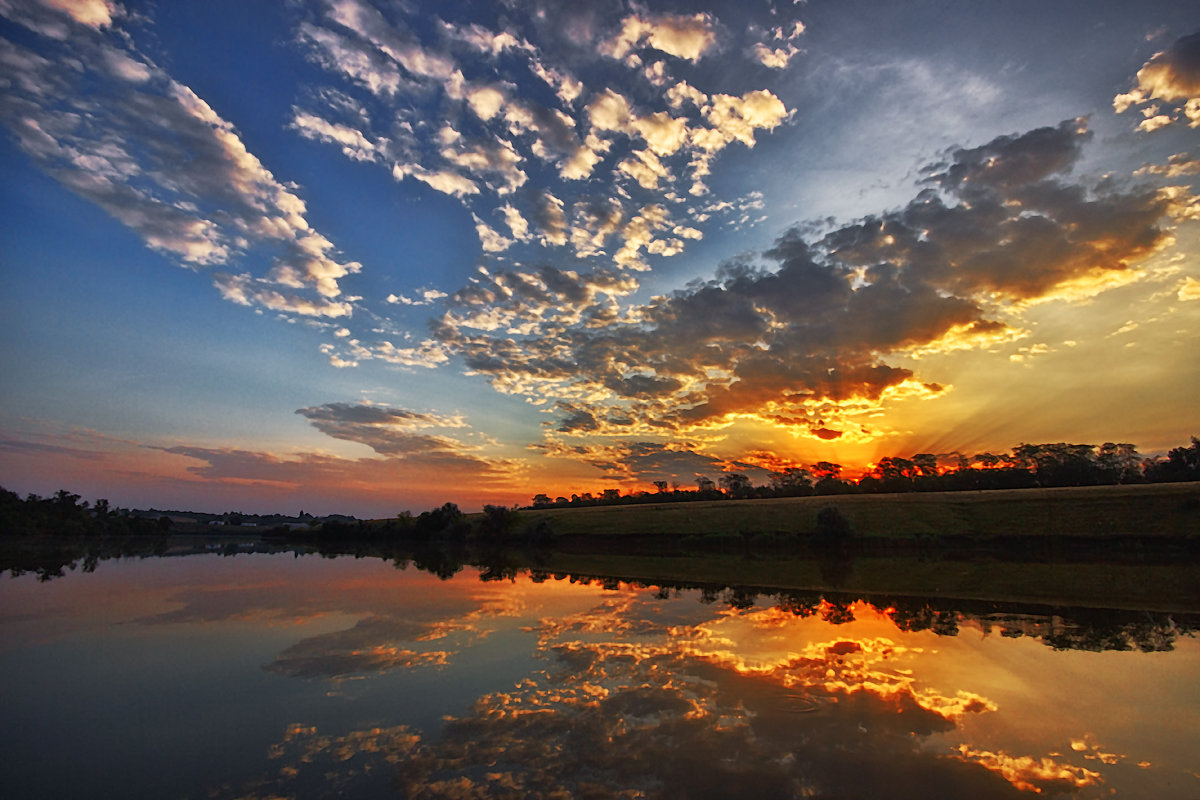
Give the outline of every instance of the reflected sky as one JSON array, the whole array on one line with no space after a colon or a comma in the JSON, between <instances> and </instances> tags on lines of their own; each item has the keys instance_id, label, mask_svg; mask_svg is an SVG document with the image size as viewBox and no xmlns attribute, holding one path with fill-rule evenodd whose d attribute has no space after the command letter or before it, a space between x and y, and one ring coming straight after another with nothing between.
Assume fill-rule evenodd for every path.
<instances>
[{"instance_id":1,"label":"reflected sky","mask_svg":"<svg viewBox=\"0 0 1200 800\"><path fill-rule=\"evenodd\" d=\"M57 797L584 797L1128 797L1193 798L1200 792L1200 641L1181 635L1160 652L1063 650L1048 645L1064 626L1051 618L958 616L915 631L911 614L866 603L804 602L543 578L483 582L470 567L449 581L372 559L297 557L287 554L104 562L93 572L39 584L31 575L0 580L0 668L4 675L3 781L20 796Z\"/></svg>"}]
</instances>

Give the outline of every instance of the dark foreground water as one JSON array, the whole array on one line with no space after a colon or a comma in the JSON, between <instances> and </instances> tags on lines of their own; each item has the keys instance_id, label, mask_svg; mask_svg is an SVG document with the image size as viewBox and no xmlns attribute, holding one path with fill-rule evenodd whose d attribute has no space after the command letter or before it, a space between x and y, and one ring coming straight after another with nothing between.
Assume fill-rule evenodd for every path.
<instances>
[{"instance_id":1,"label":"dark foreground water","mask_svg":"<svg viewBox=\"0 0 1200 800\"><path fill-rule=\"evenodd\" d=\"M1200 642L1169 616L1088 612L1088 621L1053 613L959 611L903 602L884 607L807 595L764 596L529 578L485 582L470 568L447 580L378 560L261 554L112 561L44 583L31 575L0 579L0 794L14 798L623 797L1001 798L1029 796L1200 798Z\"/></svg>"}]
</instances>

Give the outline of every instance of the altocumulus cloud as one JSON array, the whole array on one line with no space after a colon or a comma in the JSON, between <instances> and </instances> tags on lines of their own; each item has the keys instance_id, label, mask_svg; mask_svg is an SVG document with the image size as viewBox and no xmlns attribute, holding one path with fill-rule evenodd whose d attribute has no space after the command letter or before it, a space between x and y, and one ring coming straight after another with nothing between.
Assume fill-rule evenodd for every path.
<instances>
[{"instance_id":1,"label":"altocumulus cloud","mask_svg":"<svg viewBox=\"0 0 1200 800\"><path fill-rule=\"evenodd\" d=\"M888 364L888 354L979 346L1015 334L1012 325L1025 305L1054 299L1077 300L1143 276L1136 265L1169 243L1169 219L1185 199L1156 188L1073 181L1069 174L1091 136L1085 120L1073 119L1054 126L996 138L978 147L954 149L924 170L923 188L907 206L815 234L792 230L764 254L774 268L743 262L727 263L715 278L600 319L596 292L577 293L582 313L576 321L561 310L543 316L548 305L560 310L568 295L528 291L467 290L454 296L451 311L435 324L435 337L462 355L469 369L489 376L497 390L527 395L536 404L556 403L562 415L553 426L561 433L678 436L747 416L788 425L807 424L817 436L830 436L826 423L842 410L876 406L889 392L938 393L943 387L922 383L910 370ZM626 287L605 287L608 297L621 296Z\"/></svg>"},{"instance_id":2,"label":"altocumulus cloud","mask_svg":"<svg viewBox=\"0 0 1200 800\"><path fill-rule=\"evenodd\" d=\"M190 267L232 266L250 247L274 255L266 275L219 272L215 284L229 301L308 316L347 317L353 308L341 295L340 280L360 269L359 263L339 260L332 243L307 223L305 201L281 183L246 147L233 127L192 91L129 46L115 25L122 12L116 3L86 2L41 4L22 0L11 0L0 6L0 13L40 35L43 56L9 40L0 38L0 58L7 75L0 83L0 118L23 148L44 170L139 234L148 246Z\"/></svg>"}]
</instances>

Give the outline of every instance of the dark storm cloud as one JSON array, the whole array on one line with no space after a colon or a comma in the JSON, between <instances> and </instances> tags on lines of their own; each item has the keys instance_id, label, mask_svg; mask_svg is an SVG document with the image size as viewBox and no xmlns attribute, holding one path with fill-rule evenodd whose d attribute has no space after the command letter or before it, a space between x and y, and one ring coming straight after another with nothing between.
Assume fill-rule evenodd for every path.
<instances>
[{"instance_id":1,"label":"dark storm cloud","mask_svg":"<svg viewBox=\"0 0 1200 800\"><path fill-rule=\"evenodd\" d=\"M961 195L974 193L974 187L981 186L993 190L1011 190L1043 180L1053 174L1068 171L1081 155L1083 144L1092 137L1083 120L1067 120L1054 127L1043 127L1018 135L1002 135L979 147L953 150L952 160L944 170L926 178L926 182L937 184Z\"/></svg>"}]
</instances>

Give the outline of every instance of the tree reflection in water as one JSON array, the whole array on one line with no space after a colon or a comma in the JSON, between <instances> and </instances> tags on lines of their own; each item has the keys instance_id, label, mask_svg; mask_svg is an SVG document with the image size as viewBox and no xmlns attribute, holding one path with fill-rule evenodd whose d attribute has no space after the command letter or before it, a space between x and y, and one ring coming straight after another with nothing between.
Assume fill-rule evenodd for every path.
<instances>
[{"instance_id":1,"label":"tree reflection in water","mask_svg":"<svg viewBox=\"0 0 1200 800\"><path fill-rule=\"evenodd\" d=\"M372 581L327 587L270 583L194 587L169 594L174 607L139 621L147 625L216 625L258 614L269 620L334 612L345 617L271 651L258 676L332 696L344 711L314 719L281 719L263 776L252 783L196 788L196 797L250 798L399 796L416 798L621 797L1011 798L1031 795L1097 798L1155 764L1104 745L1121 726L1110 721L1099 739L1090 716L1076 714L1066 721L1018 716L1056 690L1074 678L1037 674L1063 657L1115 657L1113 651L1162 653L1196 631L1195 615L1085 609L839 591L835 584L813 589L653 580L547 569L534 554L428 548L418 552L375 552L410 575L355 562L354 575L372 573ZM414 723L401 703L387 713L355 699L351 686L374 686L373 703L390 688L430 687L439 679L459 690L451 717L438 705L437 722ZM519 679L489 680L496 662L520 650ZM810 571L828 577L854 575L855 565L831 563ZM1188 771L1176 763L1157 784L1167 785Z\"/></svg>"},{"instance_id":2,"label":"tree reflection in water","mask_svg":"<svg viewBox=\"0 0 1200 800\"><path fill-rule=\"evenodd\" d=\"M757 587L633 585L610 577L533 573L532 582L597 583L616 595L581 614L544 617L525 630L537 635L537 653L545 664L509 690L480 695L467 715L448 718L440 730L428 735L402 725L327 736L313 728L294 725L273 752L281 771L246 797L350 791L354 781L378 781L385 766L399 796L415 798L564 797L716 798L720 797L1009 798L1035 793L1052 797L1105 788L1100 766L1127 761L1082 739L1072 740L1072 752L1030 755L965 744L943 745L967 719L997 711L995 702L963 689L946 695L919 683L911 668L920 651L886 637L837 638L837 630L862 615L889 620L900 635L928 631L941 637L955 637L963 626L1008 637L1036 637L1056 649L1162 651L1195 629L1166 615L1064 610L1049 614L986 603L952 605L908 598L854 598L819 592L769 592ZM799 651L751 656L743 646L809 618L823 622L832 639L799 643ZM654 603L695 591L699 602L718 607L711 621L692 625L670 625L649 614ZM522 571L493 565L479 568L482 581L517 580Z\"/></svg>"}]
</instances>

